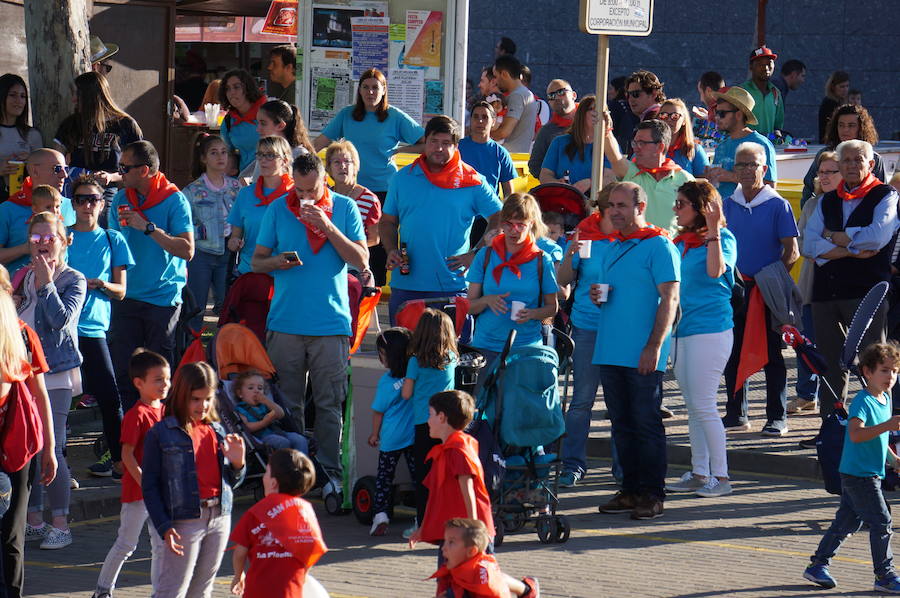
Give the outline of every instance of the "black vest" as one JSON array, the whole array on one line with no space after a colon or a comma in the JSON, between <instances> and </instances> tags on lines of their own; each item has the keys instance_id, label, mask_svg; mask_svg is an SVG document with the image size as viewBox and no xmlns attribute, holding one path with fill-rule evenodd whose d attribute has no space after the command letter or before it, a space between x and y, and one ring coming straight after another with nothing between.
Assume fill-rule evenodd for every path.
<instances>
[{"instance_id":1,"label":"black vest","mask_svg":"<svg viewBox=\"0 0 900 598\"><path fill-rule=\"evenodd\" d=\"M832 260L819 267L818 263L814 267L813 289L812 298L813 302L843 299L861 299L877 282L890 280L890 262L896 234L875 256L867 259L847 258ZM848 217L846 225L843 223L842 200L835 191L827 193L820 199L825 228L831 231L843 231L847 227L865 227L872 223L875 207L893 191L890 186L881 184L870 191Z\"/></svg>"}]
</instances>

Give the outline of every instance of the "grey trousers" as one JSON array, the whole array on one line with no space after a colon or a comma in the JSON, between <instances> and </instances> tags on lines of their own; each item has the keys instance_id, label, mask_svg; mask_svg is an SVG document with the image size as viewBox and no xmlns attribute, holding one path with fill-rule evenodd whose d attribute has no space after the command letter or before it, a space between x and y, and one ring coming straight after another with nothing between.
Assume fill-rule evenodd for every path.
<instances>
[{"instance_id":1,"label":"grey trousers","mask_svg":"<svg viewBox=\"0 0 900 598\"><path fill-rule=\"evenodd\" d=\"M48 391L53 420L53 424L55 440L55 453L58 463L56 478L45 488L51 512L54 517L68 515L71 492L70 472L63 451L66 445L66 425L72 398L72 389L56 389ZM42 512L44 508L44 502L43 498L45 487L39 483L41 475L41 465L40 454L31 461L35 470L33 484L28 508L29 512Z\"/></svg>"},{"instance_id":2,"label":"grey trousers","mask_svg":"<svg viewBox=\"0 0 900 598\"><path fill-rule=\"evenodd\" d=\"M328 474L335 479L341 479L342 469L340 457L342 429L342 404L347 395L347 367L349 356L349 340L347 336L306 336L267 331L267 351L278 373L280 385L295 422L302 430L306 430L304 417L307 375L312 388L312 397L316 410L314 436L318 446L317 459Z\"/></svg>"},{"instance_id":3,"label":"grey trousers","mask_svg":"<svg viewBox=\"0 0 900 598\"><path fill-rule=\"evenodd\" d=\"M221 515L221 506L201 507L201 516L196 519L174 521L174 528L180 536L178 543L183 546L184 554L180 556L171 551L162 539L158 568L158 582L151 595L152 598L210 598L214 582L226 548L230 531L231 517ZM154 528L151 533L159 538Z\"/></svg>"}]
</instances>

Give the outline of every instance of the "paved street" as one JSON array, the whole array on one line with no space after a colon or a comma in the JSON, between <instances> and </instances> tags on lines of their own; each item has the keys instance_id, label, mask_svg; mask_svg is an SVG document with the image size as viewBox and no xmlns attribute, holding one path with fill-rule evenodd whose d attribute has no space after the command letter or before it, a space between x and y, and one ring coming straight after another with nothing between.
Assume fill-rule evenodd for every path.
<instances>
[{"instance_id":1,"label":"paved street","mask_svg":"<svg viewBox=\"0 0 900 598\"><path fill-rule=\"evenodd\" d=\"M531 573L541 579L543 597L645 597L700 598L708 596L769 597L870 595L872 576L867 536L863 534L850 538L832 569L840 584L836 590L825 592L805 582L800 575L838 501L811 481L734 474L736 492L732 496L714 500L682 496L670 497L664 518L649 522L633 522L624 515L601 515L595 510L599 500L614 490L605 462L601 462L586 484L563 494L561 511L571 517L573 533L566 545L541 545L533 533L510 535L498 552L502 568L516 577ZM435 550L429 546L411 551L401 542L400 533L410 521L398 516L387 541L374 541L352 516L331 518L318 503L316 507L330 551L312 571L336 598L383 598L432 596L433 584L425 580L434 570ZM27 595L42 597L88 597L117 526L115 518L79 522L74 525L75 543L63 551L43 551L30 546L27 555ZM146 537L131 561L126 564L116 597L149 596L149 546ZM226 555L214 596L227 597L231 572L230 557ZM681 470L671 469L671 476L680 475ZM238 505L241 512L249 502Z\"/></svg>"}]
</instances>

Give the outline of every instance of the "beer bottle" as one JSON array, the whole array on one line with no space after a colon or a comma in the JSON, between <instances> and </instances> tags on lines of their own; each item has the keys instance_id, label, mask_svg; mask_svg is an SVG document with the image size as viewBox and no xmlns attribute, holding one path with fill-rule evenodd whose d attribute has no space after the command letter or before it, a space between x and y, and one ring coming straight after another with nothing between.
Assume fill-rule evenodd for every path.
<instances>
[{"instance_id":1,"label":"beer bottle","mask_svg":"<svg viewBox=\"0 0 900 598\"><path fill-rule=\"evenodd\" d=\"M410 260L408 252L406 243L400 243L400 254L401 262L399 268L399 273L402 275L408 275L410 272Z\"/></svg>"}]
</instances>

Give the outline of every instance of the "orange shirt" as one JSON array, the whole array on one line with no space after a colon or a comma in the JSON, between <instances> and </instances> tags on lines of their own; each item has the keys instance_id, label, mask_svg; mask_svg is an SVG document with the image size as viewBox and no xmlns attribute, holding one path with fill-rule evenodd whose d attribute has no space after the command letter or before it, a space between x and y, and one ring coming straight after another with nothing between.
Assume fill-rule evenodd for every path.
<instances>
[{"instance_id":1,"label":"orange shirt","mask_svg":"<svg viewBox=\"0 0 900 598\"><path fill-rule=\"evenodd\" d=\"M447 590L452 590L454 596L467 596L473 598L510 598L510 593L504 576L494 556L482 553L478 554L450 570L444 565L431 577L438 581L438 595L442 597Z\"/></svg>"},{"instance_id":2,"label":"orange shirt","mask_svg":"<svg viewBox=\"0 0 900 598\"><path fill-rule=\"evenodd\" d=\"M199 494L201 500L219 496L221 491L222 477L218 459L218 439L212 426L204 423L192 424L191 431L191 438L193 447L196 471L198 476Z\"/></svg>"},{"instance_id":3,"label":"orange shirt","mask_svg":"<svg viewBox=\"0 0 900 598\"><path fill-rule=\"evenodd\" d=\"M153 408L139 400L123 417L121 428L120 440L123 445L128 444L134 447L133 455L138 465L142 463L144 440L148 430L162 419L164 407ZM122 480L122 487L121 502L125 503L138 501L143 499L141 486L131 474L129 470L125 468Z\"/></svg>"}]
</instances>

